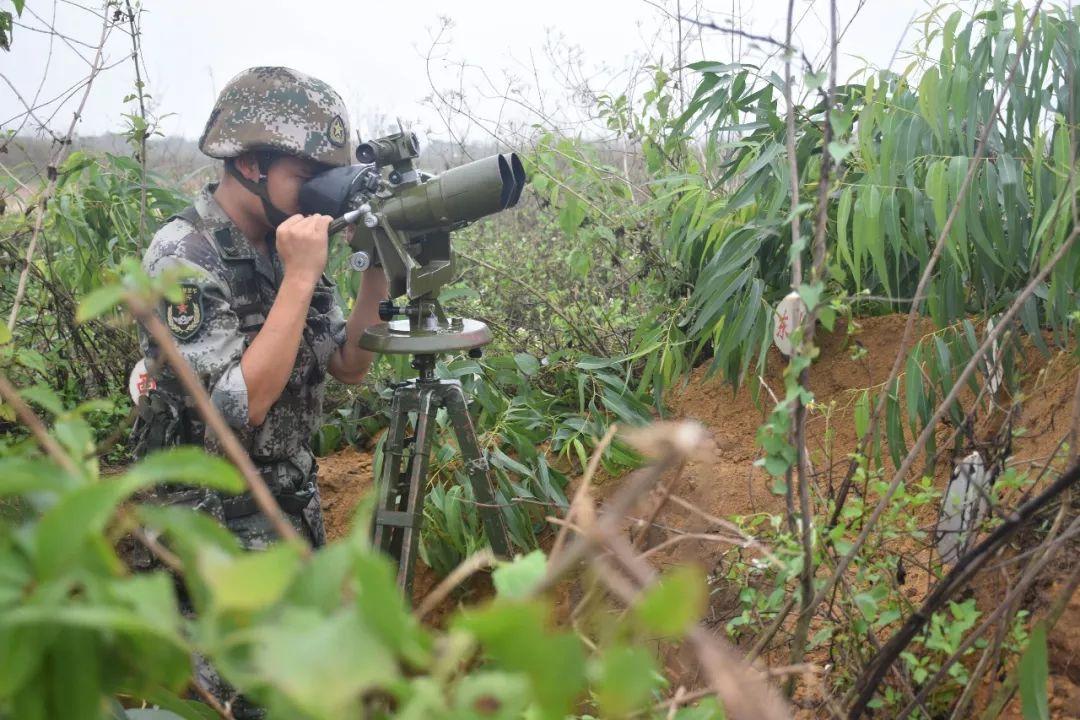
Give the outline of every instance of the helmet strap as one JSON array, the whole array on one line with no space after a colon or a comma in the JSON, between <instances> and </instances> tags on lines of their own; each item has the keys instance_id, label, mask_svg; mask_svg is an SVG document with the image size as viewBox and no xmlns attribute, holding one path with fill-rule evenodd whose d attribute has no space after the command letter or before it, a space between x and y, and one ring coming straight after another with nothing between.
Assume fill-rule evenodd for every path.
<instances>
[{"instance_id":1,"label":"helmet strap","mask_svg":"<svg viewBox=\"0 0 1080 720\"><path fill-rule=\"evenodd\" d=\"M271 202L268 189L267 178L270 167L277 157L275 153L267 151L256 152L256 159L259 171L259 178L257 182L249 179L237 168L234 157L225 159L225 170L238 181L248 191L260 198L266 217L271 226L276 229L288 216Z\"/></svg>"}]
</instances>

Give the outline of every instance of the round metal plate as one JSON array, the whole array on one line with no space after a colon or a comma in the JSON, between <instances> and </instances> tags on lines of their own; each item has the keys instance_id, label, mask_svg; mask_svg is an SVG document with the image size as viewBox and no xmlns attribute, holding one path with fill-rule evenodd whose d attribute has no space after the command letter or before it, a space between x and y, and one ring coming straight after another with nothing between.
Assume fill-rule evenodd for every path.
<instances>
[{"instance_id":1,"label":"round metal plate","mask_svg":"<svg viewBox=\"0 0 1080 720\"><path fill-rule=\"evenodd\" d=\"M409 354L416 355L445 353L469 349L486 345L492 341L492 335L487 325L479 320L463 319L460 325L454 324L431 331L410 331L408 320L395 320L388 323L380 323L366 329L359 340L360 347L375 352L385 354Z\"/></svg>"}]
</instances>

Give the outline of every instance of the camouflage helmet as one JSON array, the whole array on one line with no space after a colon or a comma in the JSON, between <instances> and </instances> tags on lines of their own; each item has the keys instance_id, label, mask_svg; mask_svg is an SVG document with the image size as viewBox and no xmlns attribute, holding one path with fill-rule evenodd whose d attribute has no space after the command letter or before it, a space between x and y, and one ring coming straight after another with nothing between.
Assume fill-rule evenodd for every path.
<instances>
[{"instance_id":1,"label":"camouflage helmet","mask_svg":"<svg viewBox=\"0 0 1080 720\"><path fill-rule=\"evenodd\" d=\"M348 114L342 98L327 84L313 77L285 67L254 67L241 72L229 81L219 95L199 142L200 151L211 157L221 159L234 158L246 152L261 151L274 151L311 160L326 165L341 166L350 164Z\"/></svg>"}]
</instances>

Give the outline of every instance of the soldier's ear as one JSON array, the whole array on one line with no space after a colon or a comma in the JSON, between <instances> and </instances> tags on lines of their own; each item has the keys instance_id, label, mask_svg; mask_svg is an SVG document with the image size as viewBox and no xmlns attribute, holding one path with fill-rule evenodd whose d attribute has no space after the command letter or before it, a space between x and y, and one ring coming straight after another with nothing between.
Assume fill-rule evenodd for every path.
<instances>
[{"instance_id":1,"label":"soldier's ear","mask_svg":"<svg viewBox=\"0 0 1080 720\"><path fill-rule=\"evenodd\" d=\"M248 152L237 156L233 161L235 166L244 177L253 182L258 182L260 176L260 172L257 158L255 153Z\"/></svg>"}]
</instances>

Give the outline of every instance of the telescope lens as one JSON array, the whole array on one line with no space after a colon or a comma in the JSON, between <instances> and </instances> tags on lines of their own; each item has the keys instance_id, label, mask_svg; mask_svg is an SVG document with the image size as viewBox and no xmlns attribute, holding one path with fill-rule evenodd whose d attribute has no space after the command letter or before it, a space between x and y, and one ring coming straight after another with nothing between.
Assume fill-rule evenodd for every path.
<instances>
[{"instance_id":1,"label":"telescope lens","mask_svg":"<svg viewBox=\"0 0 1080 720\"><path fill-rule=\"evenodd\" d=\"M358 145L356 152L356 158L360 163L369 164L376 163L378 155L373 142L366 142Z\"/></svg>"},{"instance_id":2,"label":"telescope lens","mask_svg":"<svg viewBox=\"0 0 1080 720\"><path fill-rule=\"evenodd\" d=\"M522 162L515 152L508 155L510 169L512 173L514 186L508 203L505 207L509 208L516 205L527 181L527 177Z\"/></svg>"},{"instance_id":3,"label":"telescope lens","mask_svg":"<svg viewBox=\"0 0 1080 720\"><path fill-rule=\"evenodd\" d=\"M515 187L513 175L510 165L505 156L500 155L498 158L498 167L501 179L500 200L500 210L509 207Z\"/></svg>"}]
</instances>

